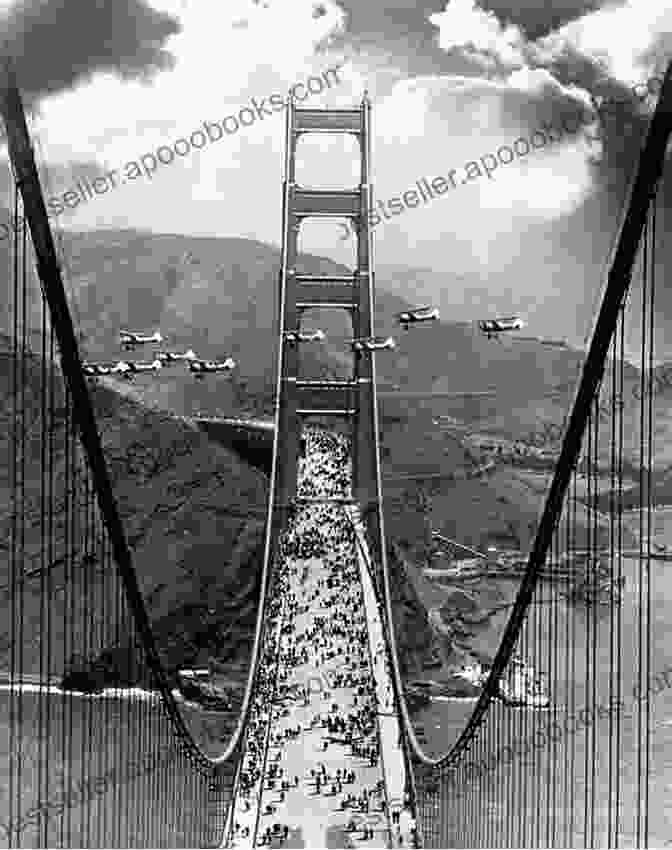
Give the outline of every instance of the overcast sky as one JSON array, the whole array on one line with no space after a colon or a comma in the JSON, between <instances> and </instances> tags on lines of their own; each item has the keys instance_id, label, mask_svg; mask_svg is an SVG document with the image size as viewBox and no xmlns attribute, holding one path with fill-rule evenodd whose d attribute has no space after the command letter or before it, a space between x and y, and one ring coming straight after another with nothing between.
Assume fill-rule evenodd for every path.
<instances>
[{"instance_id":1,"label":"overcast sky","mask_svg":"<svg viewBox=\"0 0 672 850\"><path fill-rule=\"evenodd\" d=\"M460 280L509 294L512 310L525 306L544 332L551 329L554 307L562 303L567 317L568 289L576 306L575 333L582 335L593 312L600 269L616 228L627 181L654 99L640 102L628 94L633 85L663 72L672 54L672 0L482 0L275 0L208 3L203 0L30 0L24 4L0 0L20 85L35 117L32 123L42 161L48 165L51 196L64 193L82 174L92 178L192 133L205 121L220 121L257 101L341 63L340 83L304 102L321 108L357 104L366 88L373 103L374 196L383 200L400 195L421 178L445 175L538 129L597 97L628 99L620 115L596 134L583 131L548 144L484 177L459 185L427 204L379 224L374 231L377 264L400 264L452 275L439 300L468 307L468 287L459 293L451 281ZM243 236L279 243L285 114L276 111L231 135L158 168L151 179L139 178L67 211L57 222L65 228L134 227L160 232L216 236ZM305 145L299 179L317 185L353 183L349 140L319 138ZM353 244L335 224L315 223L305 230L301 248L347 262Z\"/></svg>"}]
</instances>

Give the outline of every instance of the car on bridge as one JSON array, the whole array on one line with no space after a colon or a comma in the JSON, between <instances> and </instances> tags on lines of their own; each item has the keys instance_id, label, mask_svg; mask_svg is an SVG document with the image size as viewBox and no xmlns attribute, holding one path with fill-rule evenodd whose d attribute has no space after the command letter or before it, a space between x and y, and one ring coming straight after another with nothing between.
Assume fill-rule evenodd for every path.
<instances>
[{"instance_id":1,"label":"car on bridge","mask_svg":"<svg viewBox=\"0 0 672 850\"><path fill-rule=\"evenodd\" d=\"M354 352L359 353L366 351L372 352L386 350L396 350L396 341L391 337L374 336L372 337L353 339L351 342L351 347Z\"/></svg>"},{"instance_id":2,"label":"car on bridge","mask_svg":"<svg viewBox=\"0 0 672 850\"><path fill-rule=\"evenodd\" d=\"M405 330L409 330L409 325L431 321L436 321L440 319L440 312L438 308L432 307L420 307L399 313L396 318L398 323L403 326Z\"/></svg>"}]
</instances>

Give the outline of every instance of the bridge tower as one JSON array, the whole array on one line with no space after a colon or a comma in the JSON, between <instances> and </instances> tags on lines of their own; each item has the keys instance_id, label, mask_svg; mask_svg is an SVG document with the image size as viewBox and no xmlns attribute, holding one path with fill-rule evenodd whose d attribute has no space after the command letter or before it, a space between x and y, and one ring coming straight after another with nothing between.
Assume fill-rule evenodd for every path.
<instances>
[{"instance_id":1,"label":"bridge tower","mask_svg":"<svg viewBox=\"0 0 672 850\"><path fill-rule=\"evenodd\" d=\"M283 232L279 292L279 326L278 385L276 395L276 442L273 474L275 508L286 508L296 496L300 430L304 420L310 416L349 422L353 450L354 496L365 516L378 517L381 496L374 355L368 351L353 353L353 379L302 380L299 376L300 346L286 341L285 333L300 329L303 311L313 308L345 309L350 317L354 338L373 336L374 284L372 240L368 212L372 207L372 190L370 182L370 101L365 94L359 108L327 110L297 108L290 97L287 107L285 174L283 188ZM359 144L361 168L359 185L349 189L307 189L295 183L295 157L298 140L305 133L347 133L355 136ZM349 218L358 238L356 268L348 275L298 274L296 268L298 238L302 220L313 216L323 218Z\"/></svg>"}]
</instances>

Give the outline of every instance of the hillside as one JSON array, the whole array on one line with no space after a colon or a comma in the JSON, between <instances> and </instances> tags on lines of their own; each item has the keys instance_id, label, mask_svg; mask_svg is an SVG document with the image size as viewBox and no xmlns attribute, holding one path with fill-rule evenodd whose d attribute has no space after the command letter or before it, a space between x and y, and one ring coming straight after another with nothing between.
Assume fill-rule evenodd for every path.
<instances>
[{"instance_id":1,"label":"hillside","mask_svg":"<svg viewBox=\"0 0 672 850\"><path fill-rule=\"evenodd\" d=\"M138 576L166 667L171 670L186 664L207 662L209 655L246 657L255 618L257 583L261 563L263 520L249 509L266 505L267 482L263 476L240 462L235 455L209 442L204 434L185 423L118 396L108 388L98 386L92 392L103 445ZM36 450L26 461L25 489L29 496L25 525L28 568L39 562L41 531L39 520L39 442L34 443ZM8 369L0 373L0 417L4 426L0 435L1 456L8 458L10 409ZM27 370L27 407L29 422L39 423L38 397L39 361L34 357ZM9 539L9 466L6 462L0 482L0 527L4 539ZM39 577L27 585L26 628L36 621ZM62 480L64 465L60 424L54 435L54 445L62 450L56 454L54 480ZM54 551L58 553L63 545L62 498L58 502L53 524L57 531ZM23 669L36 671L40 660L27 649ZM4 631L7 627L9 598L5 590L0 601ZM51 573L56 589L62 577L57 558ZM7 583L7 562L3 559L0 584ZM54 658L62 658L62 652L54 645ZM60 597L53 599L56 615Z\"/></svg>"}]
</instances>

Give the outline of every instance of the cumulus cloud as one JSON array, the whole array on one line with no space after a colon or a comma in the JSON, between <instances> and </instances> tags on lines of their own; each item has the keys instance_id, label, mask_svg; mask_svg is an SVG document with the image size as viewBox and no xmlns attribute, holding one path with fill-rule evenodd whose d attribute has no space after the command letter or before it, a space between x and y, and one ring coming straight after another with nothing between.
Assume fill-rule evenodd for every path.
<instances>
[{"instance_id":1,"label":"cumulus cloud","mask_svg":"<svg viewBox=\"0 0 672 850\"><path fill-rule=\"evenodd\" d=\"M538 46L539 56L552 63L567 50L589 57L596 63L602 73L628 86L646 78L657 70L655 61L651 53L652 46L669 35L672 28L672 5L663 0L628 0L621 5L608 5L564 26L540 41Z\"/></svg>"},{"instance_id":2,"label":"cumulus cloud","mask_svg":"<svg viewBox=\"0 0 672 850\"><path fill-rule=\"evenodd\" d=\"M82 75L74 86L40 97L31 127L40 160L48 163L50 180L44 194L56 196L73 187L80 172L91 178L114 168L123 174L123 165L202 128L203 121L219 121L273 94L286 95L289 86L340 65L331 41L343 26L344 12L331 0L234 0L206 10L201 4L185 4L184 0L151 0L162 18L175 21L174 32L160 49L171 58L151 77L139 74L132 79L104 65L85 82ZM269 183L280 186L284 140L283 115L275 112L237 133L158 170L151 180L123 181L119 188L70 210L55 223L68 227L130 226L174 232L182 230L201 234L236 233L241 227L247 234L277 240L277 208L271 202L261 210L249 192L250 175L268 174ZM367 83L362 74L346 63L340 68L337 81L311 100L315 105L336 106L358 102ZM249 222L240 214L230 216L232 195L249 200ZM124 6L119 5L120 29L126 25ZM26 96L21 72L19 84Z\"/></svg>"},{"instance_id":3,"label":"cumulus cloud","mask_svg":"<svg viewBox=\"0 0 672 850\"><path fill-rule=\"evenodd\" d=\"M558 119L569 111L582 111L586 121L592 113L593 123L579 139L567 142L567 155L573 159L577 144L591 169L584 168L585 192L600 173L608 177L627 173L633 164L655 102L655 95L642 101L633 94L633 87L662 72L672 53L672 3L658 0L629 0L623 3L585 3L583 10L578 3L559 4L566 21L554 30L540 28L539 5L506 4L505 0L449 0L442 13L429 15L428 20L438 28L437 43L450 54L480 54L484 63L483 75L470 83L475 96L482 102L474 116L474 127L480 128L485 110L494 129L509 133L532 132L543 121ZM493 99L484 81L497 84L500 97ZM559 209L565 209L567 193L561 192ZM616 111L600 107L604 104L618 103Z\"/></svg>"},{"instance_id":4,"label":"cumulus cloud","mask_svg":"<svg viewBox=\"0 0 672 850\"><path fill-rule=\"evenodd\" d=\"M48 156L57 160L75 156L86 160L98 158L108 166L137 155L194 129L203 120L221 120L236 107L241 108L251 98L286 92L291 84L309 75L313 69L327 67L327 62L319 54L342 23L342 12L329 0L318 5L325 13L314 16L317 6L314 0L280 0L262 5L249 0L232 0L206 10L200 4L185 5L178 0L152 0L163 16L180 23L167 47L175 58L148 84L145 79L121 79L117 73L98 73L94 84L67 91L42 104L37 131L43 135ZM119 6L120 27L126 26L123 7Z\"/></svg>"},{"instance_id":5,"label":"cumulus cloud","mask_svg":"<svg viewBox=\"0 0 672 850\"><path fill-rule=\"evenodd\" d=\"M174 57L165 47L166 40L180 31L176 16L157 10L146 0L100 0L96 2L82 2L78 0L24 0L5 4L0 10L0 19L3 31L3 52L11 57L25 98L30 102L43 96L71 88L91 78L94 73L102 71L113 72L126 79L137 78L147 79L156 72L174 66Z\"/></svg>"},{"instance_id":6,"label":"cumulus cloud","mask_svg":"<svg viewBox=\"0 0 672 850\"><path fill-rule=\"evenodd\" d=\"M538 2L538 0L480 0L479 5L485 10L495 13L500 20L516 25L532 41L558 29L566 24L602 7L613 0L554 0L550 3Z\"/></svg>"},{"instance_id":7,"label":"cumulus cloud","mask_svg":"<svg viewBox=\"0 0 672 850\"><path fill-rule=\"evenodd\" d=\"M502 24L493 13L489 13L478 7L474 0L451 0L443 12L430 15L428 21L439 29L439 46L446 51L456 48L470 48L497 58L503 67L517 68L525 65L522 49L526 39L520 29L516 26Z\"/></svg>"},{"instance_id":8,"label":"cumulus cloud","mask_svg":"<svg viewBox=\"0 0 672 850\"><path fill-rule=\"evenodd\" d=\"M438 43L444 50L476 50L496 59L501 69L521 67L546 67L557 72L558 80L588 87L605 76L627 86L660 69L672 52L672 4L667 0L623 0L617 3L600 0L554 0L552 5L534 2L526 3L509 0L448 0L442 13L429 15L428 20L439 29Z\"/></svg>"}]
</instances>

